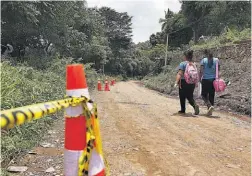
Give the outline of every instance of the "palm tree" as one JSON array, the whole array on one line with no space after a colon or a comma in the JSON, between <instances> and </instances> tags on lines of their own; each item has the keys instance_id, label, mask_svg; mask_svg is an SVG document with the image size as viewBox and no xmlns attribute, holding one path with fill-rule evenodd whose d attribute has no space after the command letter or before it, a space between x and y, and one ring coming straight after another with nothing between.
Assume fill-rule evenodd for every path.
<instances>
[{"instance_id":1,"label":"palm tree","mask_svg":"<svg viewBox=\"0 0 252 176\"><path fill-rule=\"evenodd\" d=\"M160 18L159 23L163 24L162 25L161 30L162 28L162 31L166 29L168 26L169 25L170 27L170 23L171 23L174 16L174 13L168 8L167 12L166 10L165 13L165 18L163 19L164 18Z\"/></svg>"}]
</instances>

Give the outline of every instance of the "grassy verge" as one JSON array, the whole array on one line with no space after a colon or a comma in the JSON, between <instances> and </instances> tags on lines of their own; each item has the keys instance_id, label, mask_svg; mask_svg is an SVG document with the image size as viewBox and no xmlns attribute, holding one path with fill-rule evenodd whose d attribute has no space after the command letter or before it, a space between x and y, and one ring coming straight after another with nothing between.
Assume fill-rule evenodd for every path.
<instances>
[{"instance_id":1,"label":"grassy verge","mask_svg":"<svg viewBox=\"0 0 252 176\"><path fill-rule=\"evenodd\" d=\"M197 45L191 44L191 49L195 50L199 50L209 48L219 47L232 45L244 40L251 39L251 30L252 29L248 28L241 31L239 31L235 29L226 29L228 30L219 36L213 37L212 39L205 41L199 42Z\"/></svg>"},{"instance_id":2,"label":"grassy verge","mask_svg":"<svg viewBox=\"0 0 252 176\"><path fill-rule=\"evenodd\" d=\"M28 63L20 64L15 64L15 66L10 62L5 62L1 63L1 109L8 109L47 101L60 99L64 98L65 92L65 73L66 65L73 61L69 59L60 59L56 58L51 61L47 68L42 70L34 67L28 66ZM43 135L50 127L57 116L62 117L62 111L60 113L37 120L14 128L10 130L1 132L1 161L2 167L6 166L12 159L29 150L39 142L43 136ZM92 69L88 63L85 68L89 89L93 89L95 85L97 76L96 72Z\"/></svg>"},{"instance_id":3,"label":"grassy verge","mask_svg":"<svg viewBox=\"0 0 252 176\"><path fill-rule=\"evenodd\" d=\"M173 59L170 65L164 66L161 73L157 75L150 75L143 78L145 79L142 80L145 86L151 89L161 92L161 93L170 94L173 89L172 88L174 84L177 71L177 67L181 61L182 60Z\"/></svg>"}]
</instances>

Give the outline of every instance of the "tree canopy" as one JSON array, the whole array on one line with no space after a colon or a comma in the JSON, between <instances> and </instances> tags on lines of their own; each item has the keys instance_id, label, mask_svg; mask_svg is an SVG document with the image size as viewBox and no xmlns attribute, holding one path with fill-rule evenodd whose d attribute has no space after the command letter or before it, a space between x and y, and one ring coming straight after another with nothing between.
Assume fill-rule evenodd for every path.
<instances>
[{"instance_id":1,"label":"tree canopy","mask_svg":"<svg viewBox=\"0 0 252 176\"><path fill-rule=\"evenodd\" d=\"M251 1L211 1L207 2L201 1L181 1L181 9L178 13L174 13L169 9L165 11L164 18L161 18L159 21L161 25L161 33L159 32L150 36L150 43L154 46L157 44L166 44L166 35L169 34L169 46L174 47L179 47L184 44L188 44L191 39L196 43L201 36L217 36L221 34L226 28L234 28L240 31L246 28L250 28L251 24Z\"/></svg>"},{"instance_id":2,"label":"tree canopy","mask_svg":"<svg viewBox=\"0 0 252 176\"><path fill-rule=\"evenodd\" d=\"M132 42L132 17L126 12L119 12L109 7L93 8L88 8L85 1L1 1L1 7L2 17L1 22L2 28L1 35L2 45L12 44L14 50L11 55L19 60L24 61L28 58L36 59L37 58L52 58L58 55L61 57L72 57L76 61L83 63L93 63L92 67L101 72L105 64L105 73L112 74L121 74L127 76L143 76L154 70L154 72L159 71L165 56L165 47L167 34L169 34L169 50L173 50L184 45L188 45L191 41L197 42L200 36L219 36L228 28L233 28L239 31L250 27L251 5L251 1L213 1L209 2L201 1L181 1L181 10L177 13L173 12L169 9L165 12L164 17L159 20L161 31L151 35L148 41L136 44Z\"/></svg>"},{"instance_id":3,"label":"tree canopy","mask_svg":"<svg viewBox=\"0 0 252 176\"><path fill-rule=\"evenodd\" d=\"M122 74L132 75L133 70L138 62L133 61L134 49L132 41L132 16L129 16L127 12L118 12L110 7L94 8L87 8L85 2L81 1L31 1L27 2L15 1L2 1L1 5L2 18L1 22L2 26L2 45L12 44L14 51L10 54L14 57L24 60L28 57L36 58L37 57L47 57L54 56L56 53L63 57L71 57L83 63L94 63L93 66L98 71L102 69L102 65L105 64L105 69L107 73Z\"/></svg>"}]
</instances>

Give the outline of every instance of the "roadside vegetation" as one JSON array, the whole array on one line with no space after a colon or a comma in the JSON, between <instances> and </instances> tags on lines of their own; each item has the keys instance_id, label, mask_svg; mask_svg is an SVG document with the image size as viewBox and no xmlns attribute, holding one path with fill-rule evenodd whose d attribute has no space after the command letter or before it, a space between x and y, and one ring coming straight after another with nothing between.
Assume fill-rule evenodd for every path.
<instances>
[{"instance_id":1,"label":"roadside vegetation","mask_svg":"<svg viewBox=\"0 0 252 176\"><path fill-rule=\"evenodd\" d=\"M193 50L199 50L209 48L213 48L225 46L237 44L242 41L247 40L251 40L251 28L246 28L241 31L239 31L236 29L229 29L229 28L219 36L214 37L208 40L200 42L199 43L194 45L193 42L189 44Z\"/></svg>"}]
</instances>

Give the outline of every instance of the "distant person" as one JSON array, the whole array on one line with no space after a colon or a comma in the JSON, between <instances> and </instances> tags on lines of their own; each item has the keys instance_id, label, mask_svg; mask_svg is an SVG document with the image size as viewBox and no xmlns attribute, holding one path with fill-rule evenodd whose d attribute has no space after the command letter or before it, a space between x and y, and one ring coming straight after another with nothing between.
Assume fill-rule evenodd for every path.
<instances>
[{"instance_id":1,"label":"distant person","mask_svg":"<svg viewBox=\"0 0 252 176\"><path fill-rule=\"evenodd\" d=\"M201 60L200 65L201 65L200 70L200 78L202 78L201 82L202 84L202 94L201 92L202 98L207 106L208 110L207 115L212 115L213 109L214 111L214 107L215 89L213 83L216 77L216 64L218 61L219 71L220 69L219 59L218 58L214 58L212 53L208 50L206 50L205 49L204 54L206 57Z\"/></svg>"},{"instance_id":2,"label":"distant person","mask_svg":"<svg viewBox=\"0 0 252 176\"><path fill-rule=\"evenodd\" d=\"M188 51L184 52L184 57L185 61L181 62L179 65L175 83L174 87L178 87L179 85L179 94L181 109L178 113L181 114L185 114L186 110L186 99L189 101L190 105L194 108L195 114L196 115L200 114L199 113L199 107L196 103L193 96L194 91L196 83L198 80L198 74L196 66L193 62L193 51L189 50L191 51ZM195 78L190 81L189 77L187 75L188 70L191 70L192 75L190 75L190 78Z\"/></svg>"}]
</instances>

